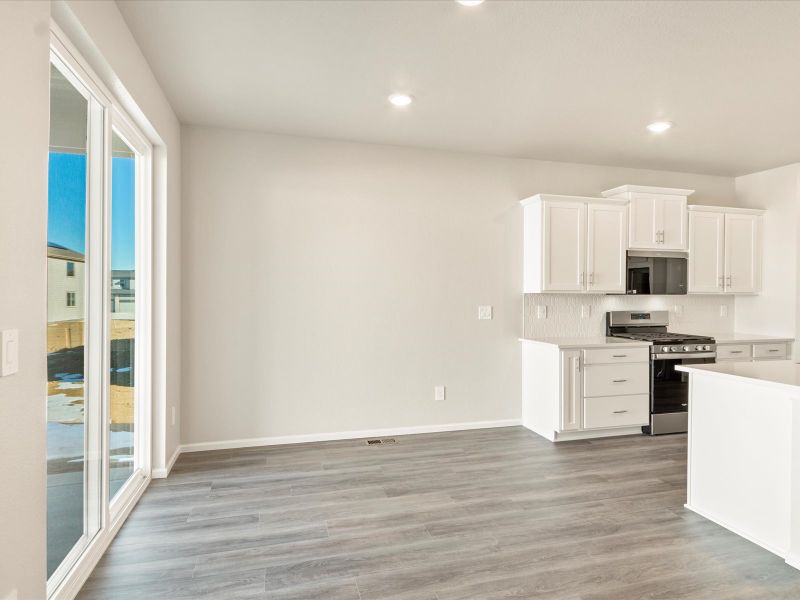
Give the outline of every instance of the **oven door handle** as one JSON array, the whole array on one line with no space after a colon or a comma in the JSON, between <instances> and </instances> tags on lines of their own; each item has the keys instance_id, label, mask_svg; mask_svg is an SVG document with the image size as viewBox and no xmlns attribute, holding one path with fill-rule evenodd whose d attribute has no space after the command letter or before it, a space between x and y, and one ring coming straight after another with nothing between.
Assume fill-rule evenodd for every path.
<instances>
[{"instance_id":1,"label":"oven door handle","mask_svg":"<svg viewBox=\"0 0 800 600\"><path fill-rule=\"evenodd\" d=\"M716 352L705 352L703 353L697 353L691 354L687 353L683 354L656 354L652 355L653 358L659 360L678 360L687 359L710 358L716 358Z\"/></svg>"}]
</instances>

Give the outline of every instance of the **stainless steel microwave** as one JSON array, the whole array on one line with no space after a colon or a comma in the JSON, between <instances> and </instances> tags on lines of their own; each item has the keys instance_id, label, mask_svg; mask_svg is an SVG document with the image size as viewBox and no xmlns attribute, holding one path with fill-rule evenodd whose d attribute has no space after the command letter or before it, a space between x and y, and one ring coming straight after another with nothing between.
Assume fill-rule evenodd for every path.
<instances>
[{"instance_id":1,"label":"stainless steel microwave","mask_svg":"<svg viewBox=\"0 0 800 600\"><path fill-rule=\"evenodd\" d=\"M687 274L688 254L684 252L652 251L636 251L630 250L627 255L627 282L626 293L640 295L683 295L687 293Z\"/></svg>"}]
</instances>

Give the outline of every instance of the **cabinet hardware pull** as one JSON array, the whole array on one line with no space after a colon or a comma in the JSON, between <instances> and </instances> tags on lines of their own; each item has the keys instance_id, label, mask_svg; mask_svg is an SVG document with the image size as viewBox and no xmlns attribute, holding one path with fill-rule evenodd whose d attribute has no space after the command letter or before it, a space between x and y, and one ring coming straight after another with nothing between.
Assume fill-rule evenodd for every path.
<instances>
[{"instance_id":1,"label":"cabinet hardware pull","mask_svg":"<svg viewBox=\"0 0 800 600\"><path fill-rule=\"evenodd\" d=\"M734 351L730 351L731 354L740 354L744 352L740 350L736 350Z\"/></svg>"},{"instance_id":2,"label":"cabinet hardware pull","mask_svg":"<svg viewBox=\"0 0 800 600\"><path fill-rule=\"evenodd\" d=\"M781 350L777 349L770 349L767 351L772 352L778 352Z\"/></svg>"},{"instance_id":3,"label":"cabinet hardware pull","mask_svg":"<svg viewBox=\"0 0 800 600\"><path fill-rule=\"evenodd\" d=\"M719 280L718 287L723 288L724 288L724 277L720 275Z\"/></svg>"},{"instance_id":4,"label":"cabinet hardware pull","mask_svg":"<svg viewBox=\"0 0 800 600\"><path fill-rule=\"evenodd\" d=\"M588 276L588 283L591 285L595 284L594 283L594 274L592 271Z\"/></svg>"},{"instance_id":5,"label":"cabinet hardware pull","mask_svg":"<svg viewBox=\"0 0 800 600\"><path fill-rule=\"evenodd\" d=\"M613 414L619 414L626 413L629 411L627 410L616 410L618 411L613 411Z\"/></svg>"},{"instance_id":6,"label":"cabinet hardware pull","mask_svg":"<svg viewBox=\"0 0 800 600\"><path fill-rule=\"evenodd\" d=\"M613 383L619 383L629 381L626 379L620 379L616 380L612 380Z\"/></svg>"},{"instance_id":7,"label":"cabinet hardware pull","mask_svg":"<svg viewBox=\"0 0 800 600\"><path fill-rule=\"evenodd\" d=\"M613 358L620 358L627 357L627 354L624 354L620 355L612 355Z\"/></svg>"}]
</instances>

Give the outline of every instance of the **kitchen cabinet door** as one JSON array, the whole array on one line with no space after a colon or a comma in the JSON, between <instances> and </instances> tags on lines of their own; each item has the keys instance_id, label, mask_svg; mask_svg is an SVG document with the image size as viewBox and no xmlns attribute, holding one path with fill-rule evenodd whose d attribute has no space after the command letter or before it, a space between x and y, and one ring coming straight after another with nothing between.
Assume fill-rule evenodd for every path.
<instances>
[{"instance_id":1,"label":"kitchen cabinet door","mask_svg":"<svg viewBox=\"0 0 800 600\"><path fill-rule=\"evenodd\" d=\"M761 243L760 239L761 221L761 215L733 213L725 213L725 289L727 293L740 294L756 293L760 290L761 270Z\"/></svg>"},{"instance_id":2,"label":"kitchen cabinet door","mask_svg":"<svg viewBox=\"0 0 800 600\"><path fill-rule=\"evenodd\" d=\"M647 196L632 198L629 207L629 247L633 249L651 249L660 247L656 239L657 200L653 197Z\"/></svg>"},{"instance_id":3,"label":"kitchen cabinet door","mask_svg":"<svg viewBox=\"0 0 800 600\"><path fill-rule=\"evenodd\" d=\"M701 293L705 294L724 293L725 233L725 214L720 212L689 211L689 239L688 282L687 289L688 293Z\"/></svg>"},{"instance_id":4,"label":"kitchen cabinet door","mask_svg":"<svg viewBox=\"0 0 800 600\"><path fill-rule=\"evenodd\" d=\"M656 200L656 224L658 247L663 250L687 250L687 198L680 196L664 196Z\"/></svg>"},{"instance_id":5,"label":"kitchen cabinet door","mask_svg":"<svg viewBox=\"0 0 800 600\"><path fill-rule=\"evenodd\" d=\"M587 291L603 293L624 293L626 289L627 207L624 205L599 203L587 205L587 258L586 269Z\"/></svg>"},{"instance_id":6,"label":"kitchen cabinet door","mask_svg":"<svg viewBox=\"0 0 800 600\"><path fill-rule=\"evenodd\" d=\"M585 261L586 257L585 246L586 204L582 202L553 202L545 201L543 208L542 291L566 292L570 291L579 292L585 290Z\"/></svg>"},{"instance_id":7,"label":"kitchen cabinet door","mask_svg":"<svg viewBox=\"0 0 800 600\"><path fill-rule=\"evenodd\" d=\"M561 355L561 382L560 431L573 431L582 429L583 423L583 407L581 350L562 350Z\"/></svg>"}]
</instances>

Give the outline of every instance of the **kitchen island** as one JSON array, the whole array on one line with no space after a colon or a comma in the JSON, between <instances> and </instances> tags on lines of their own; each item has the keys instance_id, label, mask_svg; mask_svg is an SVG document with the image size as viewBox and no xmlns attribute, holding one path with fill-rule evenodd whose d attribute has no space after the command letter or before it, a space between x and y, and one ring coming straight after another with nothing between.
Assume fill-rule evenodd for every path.
<instances>
[{"instance_id":1,"label":"kitchen island","mask_svg":"<svg viewBox=\"0 0 800 600\"><path fill-rule=\"evenodd\" d=\"M675 367L690 376L687 494L686 507L780 556L791 566L800 569L800 364L787 360L780 361L723 363Z\"/></svg>"}]
</instances>

